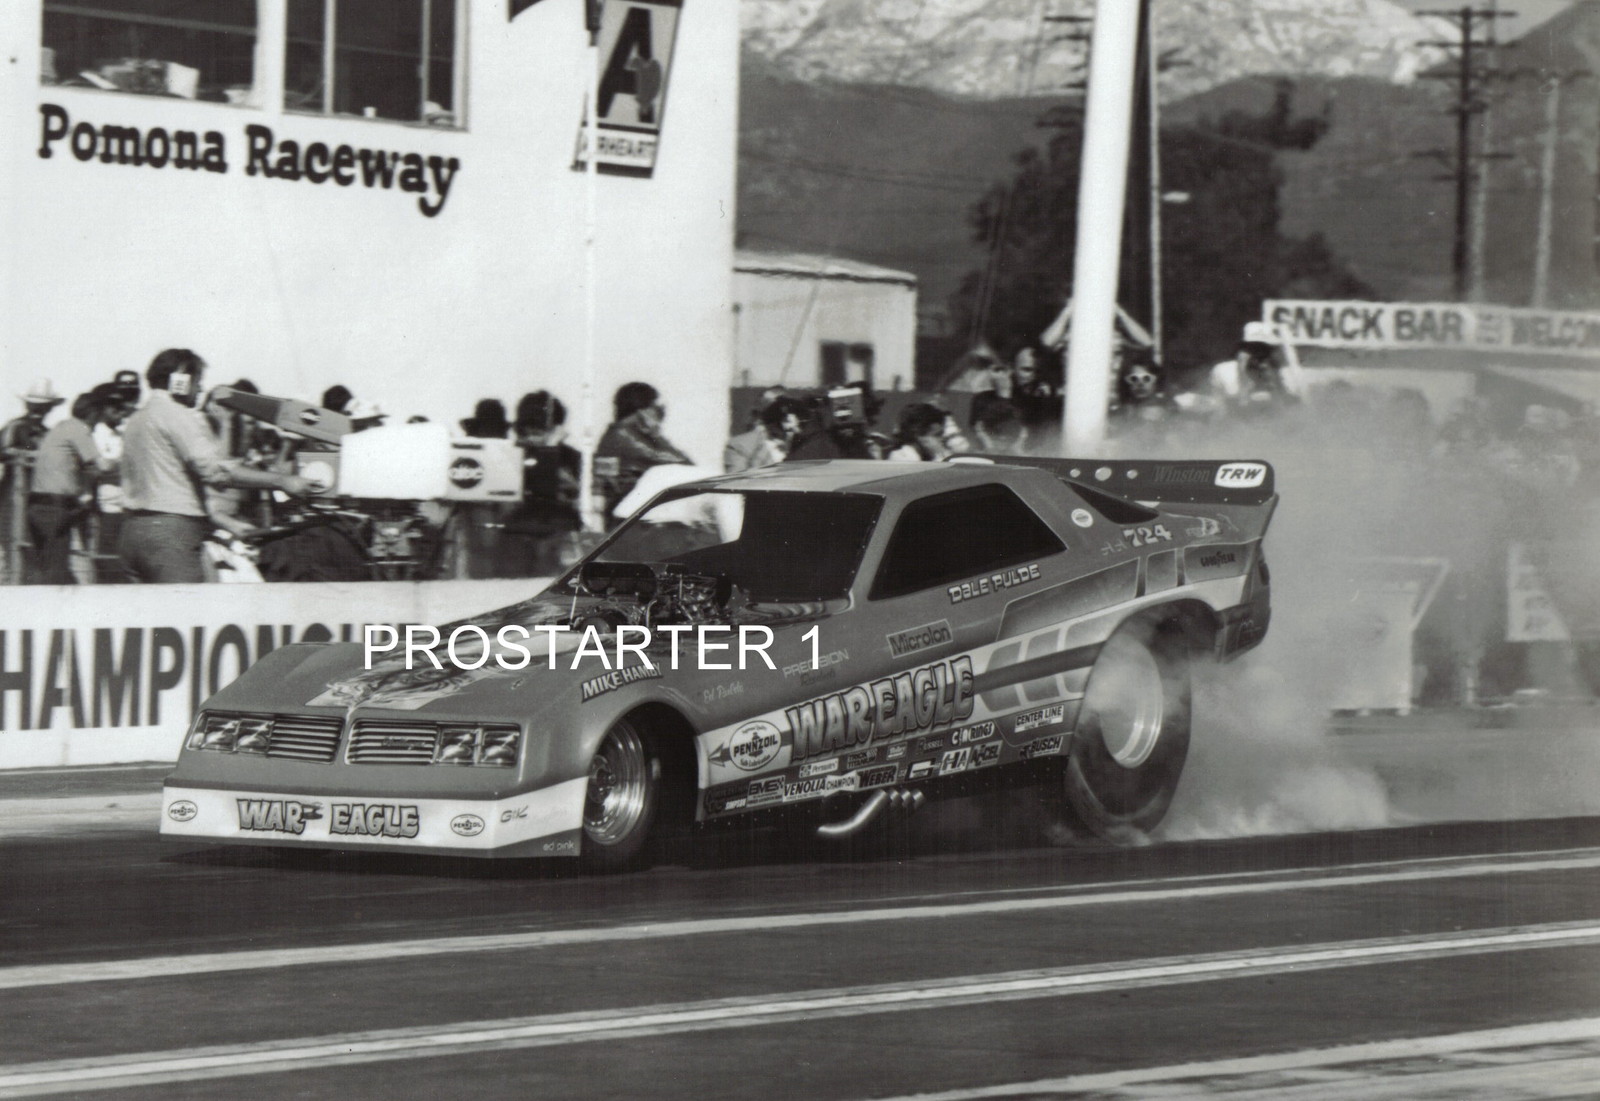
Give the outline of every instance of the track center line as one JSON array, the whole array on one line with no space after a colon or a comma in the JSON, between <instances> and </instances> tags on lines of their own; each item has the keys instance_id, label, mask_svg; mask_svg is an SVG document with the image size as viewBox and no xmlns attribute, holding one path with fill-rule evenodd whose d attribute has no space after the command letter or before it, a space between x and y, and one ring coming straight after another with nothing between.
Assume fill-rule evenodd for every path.
<instances>
[{"instance_id":1,"label":"track center line","mask_svg":"<svg viewBox=\"0 0 1600 1101\"><path fill-rule=\"evenodd\" d=\"M1533 860L1495 861L1347 875L1170 887L1131 887L1087 893L1066 893L1044 898L1010 898L978 902L703 919L629 925L294 948L250 950L63 964L28 965L0 968L0 990L94 982L134 980L300 966L326 966L445 955L756 932L765 933L788 929L1061 910L1093 906L1212 899L1316 889L1335 889L1469 877L1600 868L1600 851L1589 850L1586 855Z\"/></svg>"},{"instance_id":2,"label":"track center line","mask_svg":"<svg viewBox=\"0 0 1600 1101\"><path fill-rule=\"evenodd\" d=\"M1490 953L1600 945L1600 921L1509 927L1455 934L1411 936L1148 959L1128 963L1083 965L840 988L338 1034L294 1039L0 1066L0 1099L330 1068L361 1063L439 1057L898 1012L923 1011L995 1003Z\"/></svg>"},{"instance_id":3,"label":"track center line","mask_svg":"<svg viewBox=\"0 0 1600 1101\"><path fill-rule=\"evenodd\" d=\"M1235 1101L1273 1101L1312 1096L1322 1101L1373 1101L1380 1098L1408 1101L1420 1095L1465 1098L1539 1097L1543 1085L1561 1091L1552 1095L1566 1098L1570 1086L1585 1086L1581 1093L1589 1096L1600 1077L1600 1018L1587 1018L1290 1052L897 1096L879 1101L1000 1101L1049 1095L1136 1098L1224 1096ZM1350 1064L1385 1064L1394 1064L1333 1073Z\"/></svg>"}]
</instances>

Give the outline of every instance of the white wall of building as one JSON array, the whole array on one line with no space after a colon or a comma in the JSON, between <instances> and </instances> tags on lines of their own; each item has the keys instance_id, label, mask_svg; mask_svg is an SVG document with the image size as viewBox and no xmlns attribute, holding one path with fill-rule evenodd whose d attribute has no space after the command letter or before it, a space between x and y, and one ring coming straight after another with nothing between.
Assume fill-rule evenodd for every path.
<instances>
[{"instance_id":1,"label":"white wall of building","mask_svg":"<svg viewBox=\"0 0 1600 1101\"><path fill-rule=\"evenodd\" d=\"M742 386L781 385L806 388L821 383L821 343L870 344L874 350L874 384L879 389L893 389L898 376L901 389L913 386L916 325L916 284L914 276L845 261L787 256L781 259L741 253L735 265L734 294L738 307L735 383ZM848 377L860 377L853 368Z\"/></svg>"},{"instance_id":2,"label":"white wall of building","mask_svg":"<svg viewBox=\"0 0 1600 1101\"><path fill-rule=\"evenodd\" d=\"M499 397L510 409L522 392L547 387L576 408L585 349L584 174L572 170L589 71L581 0L545 0L508 22L506 0L472 0L468 18L466 129L458 130L58 86L40 86L40 0L11 0L0 6L0 136L0 353L0 403L41 375L70 396L124 368L142 369L161 347L191 346L211 363L208 385L249 377L264 391L313 399L335 381L394 415L421 413L454 423L481 397ZM722 446L732 345L732 294L739 5L720 0L684 0L679 19L653 178L599 177L597 414L603 426L614 387L633 378L651 382L670 397L667 434L697 458L712 462ZM270 127L275 138L458 159L460 166L437 216L424 217L417 202L439 196L247 175L247 125ZM225 173L79 161L63 139L41 158L41 105L49 104L81 123L221 133L227 154ZM278 47L262 42L256 86L276 105ZM270 19L284 0L258 0Z\"/></svg>"}]
</instances>

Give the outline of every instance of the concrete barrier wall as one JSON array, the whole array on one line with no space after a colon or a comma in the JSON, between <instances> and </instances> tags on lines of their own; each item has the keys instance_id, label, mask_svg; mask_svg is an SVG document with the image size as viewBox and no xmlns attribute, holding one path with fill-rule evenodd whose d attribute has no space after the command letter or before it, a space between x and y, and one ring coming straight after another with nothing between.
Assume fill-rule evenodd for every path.
<instances>
[{"instance_id":1,"label":"concrete barrier wall","mask_svg":"<svg viewBox=\"0 0 1600 1101\"><path fill-rule=\"evenodd\" d=\"M0 771L39 767L175 760L183 735L199 703L269 650L299 641L360 640L363 625L371 623L443 623L504 606L541 591L543 580L399 582L177 586L31 586L0 589Z\"/></svg>"}]
</instances>

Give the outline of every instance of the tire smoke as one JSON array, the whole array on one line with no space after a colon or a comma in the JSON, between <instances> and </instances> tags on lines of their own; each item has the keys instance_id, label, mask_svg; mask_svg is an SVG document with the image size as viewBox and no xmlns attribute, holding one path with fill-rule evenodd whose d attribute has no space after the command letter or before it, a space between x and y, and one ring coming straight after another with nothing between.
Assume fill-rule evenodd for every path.
<instances>
[{"instance_id":1,"label":"tire smoke","mask_svg":"<svg viewBox=\"0 0 1600 1101\"><path fill-rule=\"evenodd\" d=\"M1475 692L1508 701L1537 675L1573 699L1589 696L1572 646L1548 645L1555 672L1533 670L1539 647L1506 645L1506 557L1513 542L1546 540L1543 566L1568 608L1595 608L1600 582L1592 549L1556 536L1573 534L1574 492L1557 490L1509 446L1476 454L1446 453L1425 413L1410 402L1368 404L1341 393L1338 398L1256 419L1173 426L1178 430L1112 441L1119 458L1267 459L1276 469L1280 505L1264 542L1273 582L1273 623L1262 646L1238 660L1197 677L1190 759L1173 805L1155 839L1186 840L1510 817L1542 817L1600 811L1600 800L1560 777L1560 758L1592 777L1600 760L1600 724L1579 722L1561 738L1539 738L1537 751L1515 731L1494 730L1491 710L1460 706ZM1371 661L1383 627L1357 593L1376 586L1376 558L1446 559L1451 573L1416 637L1410 673L1415 694L1431 707L1427 715L1392 717L1375 733L1331 734L1330 714L1384 672Z\"/></svg>"}]
</instances>

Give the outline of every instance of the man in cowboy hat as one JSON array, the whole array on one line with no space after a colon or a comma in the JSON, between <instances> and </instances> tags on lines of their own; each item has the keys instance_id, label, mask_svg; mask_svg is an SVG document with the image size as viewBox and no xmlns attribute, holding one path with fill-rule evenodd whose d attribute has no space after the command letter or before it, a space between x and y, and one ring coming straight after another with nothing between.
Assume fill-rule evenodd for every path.
<instances>
[{"instance_id":1,"label":"man in cowboy hat","mask_svg":"<svg viewBox=\"0 0 1600 1101\"><path fill-rule=\"evenodd\" d=\"M0 460L4 473L0 477L0 550L0 584L16 583L21 577L21 548L29 478L33 454L46 431L44 421L49 412L64 401L47 378L36 379L25 393L18 395L24 404L25 413L0 427Z\"/></svg>"},{"instance_id":2,"label":"man in cowboy hat","mask_svg":"<svg viewBox=\"0 0 1600 1101\"><path fill-rule=\"evenodd\" d=\"M117 464L102 455L93 438L93 429L114 419L118 410L116 392L110 384L104 384L74 400L70 416L55 423L43 436L36 450L27 511L30 553L26 562L27 581L38 584L74 584L73 556L75 535L87 536L86 523L97 481L114 473Z\"/></svg>"}]
</instances>

